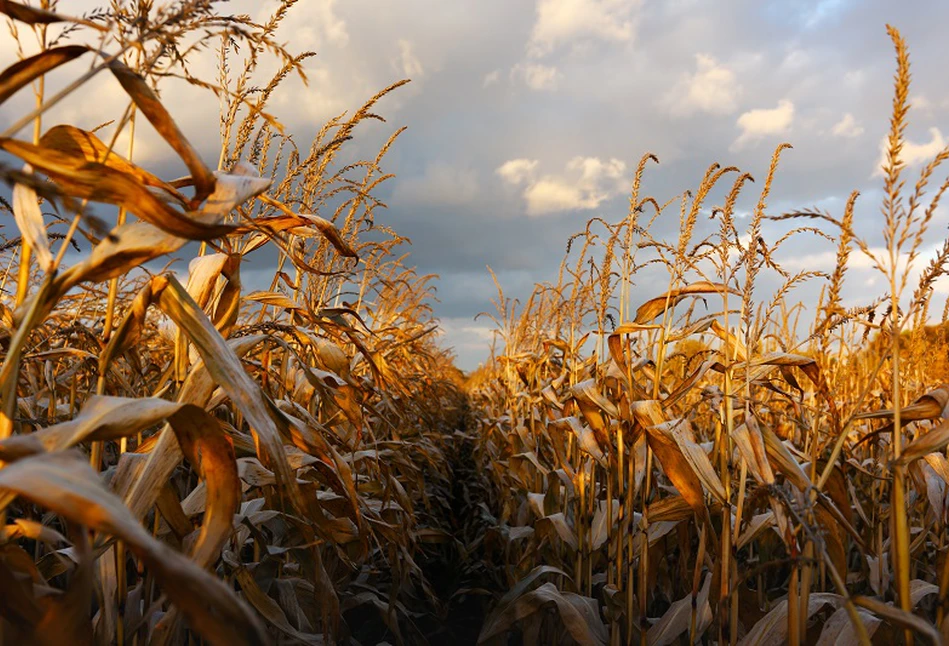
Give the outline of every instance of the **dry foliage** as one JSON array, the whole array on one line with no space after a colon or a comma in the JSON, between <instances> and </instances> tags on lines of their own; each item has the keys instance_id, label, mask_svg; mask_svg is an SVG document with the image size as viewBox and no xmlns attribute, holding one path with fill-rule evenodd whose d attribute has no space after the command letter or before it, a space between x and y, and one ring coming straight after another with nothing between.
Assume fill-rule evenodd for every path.
<instances>
[{"instance_id":1,"label":"dry foliage","mask_svg":"<svg viewBox=\"0 0 949 646\"><path fill-rule=\"evenodd\" d=\"M373 159L342 165L339 154L390 87L325 125L304 150L265 109L270 95L310 55L289 53L273 36L295 2L284 0L266 24L217 13L209 0L121 3L81 18L64 15L51 0L37 6L0 1L15 39L36 38L40 50L0 73L0 104L31 86L37 103L0 137L16 230L3 246L0 315L0 632L9 643L308 643L439 643L460 637L454 620L484 643L861 643L949 637L947 533L949 428L945 307L941 326L928 326L934 282L945 273L949 243L944 243L910 294L908 280L949 179L927 197L926 186L949 152L939 153L908 191L900 158L908 115L909 63L904 42L892 28L898 66L886 165L882 252L854 233L855 193L839 218L816 210L771 216L766 202L784 145L777 149L744 235L739 235L735 206L751 175L712 165L697 188L664 203L639 192L651 155L644 156L634 177L628 217L614 224L597 218L570 241L557 284L539 286L523 308L499 292L495 320L504 347L464 388L451 356L434 343L430 280L405 267L400 236L375 221L383 157L402 130L395 130ZM158 91L173 78L204 87L220 99L222 148L214 171L177 126ZM118 119L94 130L42 121L59 101L81 101L88 81L101 73L129 97ZM782 244L805 235L820 235L838 246L835 271L788 273L777 260ZM846 310L840 295L853 249L868 254L890 289L880 300ZM187 178L168 181L135 163L135 127L145 119L188 170ZM802 310L790 300L804 282L822 282L822 296L808 330L799 331ZM241 283L242 265L277 258L270 288L249 293ZM696 240L696 225L715 186L727 187L722 205L709 209L719 231ZM652 223L679 206L680 236L673 244L651 236ZM638 277L667 276L668 288L637 305L630 292ZM197 79L187 61L216 46L218 78ZM771 244L762 237L762 223L787 219L798 227ZM89 64L57 93L46 93L45 75L74 69ZM177 253L192 256L186 281L166 269ZM781 286L763 299L756 287L767 274ZM277 73L261 80L263 60L278 61Z\"/></svg>"},{"instance_id":2,"label":"dry foliage","mask_svg":"<svg viewBox=\"0 0 949 646\"><path fill-rule=\"evenodd\" d=\"M273 37L294 2L282 2L266 25L219 13L209 0L161 5L119 2L81 19L65 16L49 1L39 8L3 1L0 8L19 43L35 37L40 50L0 73L0 102L31 86L37 106L0 136L6 162L0 172L13 189L10 205L19 234L3 244L2 373L0 392L0 630L6 643L216 643L355 643L388 637L405 643L422 640L420 623L445 609L418 562L425 546L451 542L447 516L451 430L460 425L464 400L450 354L434 345L430 279L403 265L402 238L375 221L383 157L401 131L396 129L373 159L342 164L339 155L364 120L381 120L372 107L400 82L326 124L302 150L265 106L274 89L290 74L304 77L303 56L289 53ZM156 91L171 79L185 80L215 93L223 105L219 170L212 170L178 127ZM66 123L46 127L42 119L57 102L96 100L83 94L89 78L110 75L129 98L114 120L92 132ZM135 127L146 119L188 170L188 177L168 182L135 163ZM240 275L250 261L265 265L277 264L269 290L248 292ZM218 48L219 76L211 81L192 76L188 59ZM60 66L75 80L55 94L45 92L44 76ZM164 267L177 253L192 255L186 282ZM278 62L277 73L260 83L262 61ZM115 150L122 134L128 135L128 150Z\"/></svg>"},{"instance_id":3,"label":"dry foliage","mask_svg":"<svg viewBox=\"0 0 949 646\"><path fill-rule=\"evenodd\" d=\"M900 156L907 121L910 74L906 46L895 28L888 29L897 51L896 91L884 173L883 247L874 249L854 232L855 192L840 217L812 210L772 216L766 203L785 143L777 148L749 219L736 221L736 203L753 178L736 168L711 165L698 187L663 203L640 193L642 177L655 156L644 155L634 177L628 217L614 224L597 218L570 240L557 284L539 285L524 306L499 292L493 319L501 345L490 364L469 379L472 437L490 501L485 559L497 565L496 586L509 591L486 619L479 643L503 643L513 633L528 643L604 643L835 644L949 639L949 576L947 513L949 422L945 324L928 327L934 280L946 274L949 243L944 243L910 295L910 267L919 256L948 179L926 196L927 184L949 155L942 150L908 188ZM840 299L850 256L866 252L888 288L879 300L846 310ZM834 272L788 272L779 262L781 246L814 234L837 245ZM805 282L821 283L821 297L808 330L801 329L802 309L792 298ZM671 243L651 235L652 224L679 211L680 237ZM637 306L631 297L634 283L668 282L665 290ZM797 227L772 243L763 240L763 223L784 220ZM718 231L698 240L699 219L710 215ZM716 185L724 193L721 205L706 206ZM780 285L771 295L759 287L764 278Z\"/></svg>"}]
</instances>

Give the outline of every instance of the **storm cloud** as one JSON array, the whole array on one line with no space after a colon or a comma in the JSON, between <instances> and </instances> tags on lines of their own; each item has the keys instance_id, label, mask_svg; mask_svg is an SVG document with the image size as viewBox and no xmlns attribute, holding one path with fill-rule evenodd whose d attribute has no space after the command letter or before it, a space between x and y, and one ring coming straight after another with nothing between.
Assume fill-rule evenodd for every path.
<instances>
[{"instance_id":1,"label":"storm cloud","mask_svg":"<svg viewBox=\"0 0 949 646\"><path fill-rule=\"evenodd\" d=\"M376 109L388 122L368 127L353 143L352 155L371 154L399 125L409 127L386 158L385 170L397 174L379 193L390 208L376 217L413 241L412 257L421 274L440 274L436 314L444 320L445 343L455 346L461 367L472 368L485 358L491 337L486 321L472 317L490 308L495 292L488 265L497 273L509 296L527 298L534 283L554 280L567 238L594 215L614 221L626 214L628 183L640 157L649 150L663 162L647 172L643 191L664 200L696 186L711 162L734 165L763 178L776 144L789 141L769 202L772 211L817 205L839 214L852 189L863 193L854 226L870 245L879 244L880 143L887 132L894 58L884 24L898 26L911 49L914 80L906 163L921 165L949 139L949 85L944 84L947 49L940 32L949 16L949 4L842 0L725 2L610 0L453 0L447 3L430 0L303 0L277 34L292 49L318 52L308 65L309 87L292 78L275 95L270 108L292 131L311 136L328 117L355 108L379 90L404 77L414 81L385 98ZM212 160L218 149L216 102L184 86L164 96L185 131ZM57 115L91 125L119 116L125 104L103 78L99 104ZM833 266L833 248L801 243L790 256L811 268ZM855 261L848 285L848 300L864 298L873 269ZM221 11L246 12L263 19L276 3L246 1L221 4ZM167 154L159 144L146 141L139 157L160 168ZM654 230L671 238L677 234L677 214L674 209ZM946 235L947 213L943 209L932 226L935 245ZM10 38L0 48L3 66L15 60ZM70 13L96 3L70 1ZM111 99L115 114L102 116ZM212 52L204 69L214 72ZM13 108L0 118L8 124Z\"/></svg>"}]
</instances>

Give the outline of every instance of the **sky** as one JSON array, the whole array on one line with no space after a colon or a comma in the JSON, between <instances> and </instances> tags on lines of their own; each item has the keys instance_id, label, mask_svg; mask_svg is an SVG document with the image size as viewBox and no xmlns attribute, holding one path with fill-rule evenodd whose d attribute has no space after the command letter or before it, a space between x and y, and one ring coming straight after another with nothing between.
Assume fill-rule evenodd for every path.
<instances>
[{"instance_id":1,"label":"sky","mask_svg":"<svg viewBox=\"0 0 949 646\"><path fill-rule=\"evenodd\" d=\"M769 202L770 214L816 205L839 217L850 191L860 190L855 229L871 247L881 245L881 142L887 132L895 61L885 24L897 26L910 46L914 82L905 163L916 169L949 143L949 88L944 71L949 49L942 32L949 17L949 3L835 0L664 0L299 0L277 35L292 50L317 52L308 63L309 87L291 78L275 96L270 108L293 133L310 134L336 113L354 109L380 89L405 77L413 80L376 106L388 122L370 126L353 141L353 154L372 154L395 128L407 126L383 166L397 175L378 192L389 208L375 217L413 241L412 260L421 274L438 273L436 313L444 330L443 343L454 347L460 367L471 370L487 357L491 324L474 316L488 310L496 293L487 265L495 271L508 296L526 299L536 282L554 281L567 238L595 215L616 222L626 214L631 176L642 154L653 151L662 163L648 169L642 191L663 201L697 185L711 162L737 166L763 180L775 145L789 141ZM216 103L185 88L164 97L185 133L213 160L218 149ZM103 77L99 101L61 109L56 117L93 125L121 114L120 92ZM832 269L834 247L810 238L785 248L788 268ZM885 288L866 260L855 257L845 293L845 304L864 303ZM263 21L277 3L243 0L221 4L221 12L248 13ZM933 250L947 236L948 211L938 211L926 249ZM146 141L135 158L159 168L169 153ZM679 212L672 209L655 225L654 234L675 239ZM0 36L0 64L16 60L11 38ZM60 5L77 14L97 3L69 0ZM642 301L661 292L644 280ZM0 123L8 123L17 103L11 102ZM939 283L937 291L949 294L949 284ZM111 103L117 114L102 118ZM751 209L758 189L748 191Z\"/></svg>"}]
</instances>

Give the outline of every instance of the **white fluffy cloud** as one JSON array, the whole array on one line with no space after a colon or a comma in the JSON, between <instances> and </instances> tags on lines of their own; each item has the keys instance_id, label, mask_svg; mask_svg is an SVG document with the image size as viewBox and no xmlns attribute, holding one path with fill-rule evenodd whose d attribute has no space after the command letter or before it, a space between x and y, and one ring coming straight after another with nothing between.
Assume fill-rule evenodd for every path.
<instances>
[{"instance_id":1,"label":"white fluffy cloud","mask_svg":"<svg viewBox=\"0 0 949 646\"><path fill-rule=\"evenodd\" d=\"M497 83L500 79L500 70L495 69L484 76L483 80L482 87L486 88Z\"/></svg>"},{"instance_id":2,"label":"white fluffy cloud","mask_svg":"<svg viewBox=\"0 0 949 646\"><path fill-rule=\"evenodd\" d=\"M563 211L595 209L606 200L616 196L625 190L626 163L614 158L604 161L596 157L586 157L576 156L567 163L564 174L536 176L537 160L517 159L506 162L495 171L506 183L524 187L522 195L526 202L526 212L528 216L539 216Z\"/></svg>"},{"instance_id":3,"label":"white fluffy cloud","mask_svg":"<svg viewBox=\"0 0 949 646\"><path fill-rule=\"evenodd\" d=\"M838 137L855 138L863 134L864 128L857 123L853 115L849 112L844 114L840 121L835 124L832 129L832 134Z\"/></svg>"},{"instance_id":4,"label":"white fluffy cloud","mask_svg":"<svg viewBox=\"0 0 949 646\"><path fill-rule=\"evenodd\" d=\"M345 47L349 42L350 38L347 26L346 20L339 16L338 0L321 0L313 3L308 3L306 9L309 13L305 20L297 20L303 12L291 11L288 21L293 21L294 45L321 51L327 44L339 47ZM279 5L273 1L256 3L253 10L257 21L263 25L267 22Z\"/></svg>"},{"instance_id":5,"label":"white fluffy cloud","mask_svg":"<svg viewBox=\"0 0 949 646\"><path fill-rule=\"evenodd\" d=\"M557 47L583 40L601 40L615 42L630 41L635 34L636 10L640 4L639 0L538 0L536 8L536 19L528 46L528 52L533 57L545 56Z\"/></svg>"},{"instance_id":6,"label":"white fluffy cloud","mask_svg":"<svg viewBox=\"0 0 949 646\"><path fill-rule=\"evenodd\" d=\"M562 77L562 75L556 67L533 63L521 63L513 67L511 71L511 79L522 79L529 88L533 90L554 90Z\"/></svg>"},{"instance_id":7,"label":"white fluffy cloud","mask_svg":"<svg viewBox=\"0 0 949 646\"><path fill-rule=\"evenodd\" d=\"M473 322L471 317L440 317L439 322L439 333L443 345L453 349L458 359L458 364L472 369L487 359L491 347L494 340L494 327L488 319L482 319L477 322ZM498 342L499 349L504 342Z\"/></svg>"},{"instance_id":8,"label":"white fluffy cloud","mask_svg":"<svg viewBox=\"0 0 949 646\"><path fill-rule=\"evenodd\" d=\"M788 132L793 121L794 115L794 105L790 100L782 99L776 108L764 109L756 109L748 111L739 116L737 124L742 131L738 138L731 144L731 151L742 149L748 142L756 142L766 136L781 134Z\"/></svg>"},{"instance_id":9,"label":"white fluffy cloud","mask_svg":"<svg viewBox=\"0 0 949 646\"><path fill-rule=\"evenodd\" d=\"M918 283L924 270L936 258L941 245L924 246L911 264L909 252L900 254L897 259L897 275L908 275L907 282L910 287L904 293L904 299L908 298ZM878 281L886 282L885 278L871 257L859 249L854 249L848 258L847 265L848 274L846 280L852 285L874 285ZM831 249L820 252L778 259L781 265L787 270L820 270L832 272L837 262L836 252ZM869 248L870 252L882 262L884 269L889 269L889 250L884 247L875 246ZM934 291L943 294L949 294L949 281L944 277L934 283ZM851 296L854 303L860 302L863 295L858 293Z\"/></svg>"},{"instance_id":10,"label":"white fluffy cloud","mask_svg":"<svg viewBox=\"0 0 949 646\"><path fill-rule=\"evenodd\" d=\"M734 112L737 107L737 100L741 91L735 73L724 65L720 64L711 56L704 54L696 54L696 70L694 74L685 74L665 97L664 102L673 114L686 116L698 112L705 112L713 114L728 114Z\"/></svg>"},{"instance_id":11,"label":"white fluffy cloud","mask_svg":"<svg viewBox=\"0 0 949 646\"><path fill-rule=\"evenodd\" d=\"M335 14L335 6L338 0L326 0L322 3L318 3L316 10L318 19L314 22L321 25L326 38L330 42L338 46L344 46L348 44L349 36L347 29L346 22Z\"/></svg>"},{"instance_id":12,"label":"white fluffy cloud","mask_svg":"<svg viewBox=\"0 0 949 646\"><path fill-rule=\"evenodd\" d=\"M914 110L921 111L931 112L934 107L933 103L925 95L919 94L909 96L909 103Z\"/></svg>"},{"instance_id":13,"label":"white fluffy cloud","mask_svg":"<svg viewBox=\"0 0 949 646\"><path fill-rule=\"evenodd\" d=\"M933 127L928 130L930 137L930 141L923 143L917 143L907 139L904 143L899 159L908 167L918 166L931 160L949 144L938 128ZM884 166L886 162L887 138L883 137L880 144L880 156L873 176L882 176Z\"/></svg>"},{"instance_id":14,"label":"white fluffy cloud","mask_svg":"<svg viewBox=\"0 0 949 646\"><path fill-rule=\"evenodd\" d=\"M511 184L518 184L529 181L533 176L534 170L538 164L538 160L530 160L521 158L507 161L495 171L502 179Z\"/></svg>"}]
</instances>

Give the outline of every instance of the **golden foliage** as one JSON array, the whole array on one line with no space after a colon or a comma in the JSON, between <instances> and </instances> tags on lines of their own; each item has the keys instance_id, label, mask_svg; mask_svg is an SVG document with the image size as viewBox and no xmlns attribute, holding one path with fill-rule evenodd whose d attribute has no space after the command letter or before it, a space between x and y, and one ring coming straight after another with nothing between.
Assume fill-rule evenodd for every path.
<instances>
[{"instance_id":1,"label":"golden foliage","mask_svg":"<svg viewBox=\"0 0 949 646\"><path fill-rule=\"evenodd\" d=\"M479 460L494 504L493 522L507 538L499 552L510 592L481 632L481 643L496 643L499 622L533 644L567 634L578 643L856 643L921 636L936 643L949 636L949 619L945 619L949 562L941 556L947 542L947 492L949 488L945 325L926 327L933 282L946 273L947 254L940 254L926 269L910 301L904 298L910 271L902 259L916 260L943 187L927 200L923 189L949 153L943 150L923 169L912 194L906 195L900 158L908 112L909 58L900 35L889 28L897 53L896 88L885 169L885 253L877 254L854 232L854 192L841 219L814 210L771 216L766 202L785 143L777 148L745 236L739 236L733 209L750 175L712 164L698 188L667 202L639 195L644 168L654 155L644 156L635 176L628 217L616 223L594 218L567 246L568 258L582 237L579 257L565 259L556 285L539 285L519 312L499 287L497 333L504 346L469 382ZM841 303L847 264L853 246L869 255L890 289L880 300L846 310ZM788 273L779 261L782 244L815 233L837 245L835 271ZM717 182L737 173L723 204L710 208L719 230L698 241L697 215ZM809 332L797 332L802 307L790 300L800 284L825 282ZM773 243L765 242L763 224L770 220L818 219L837 227L838 235L802 225ZM651 224L679 201L680 238L672 243L651 236ZM635 282L669 285L638 306L631 298ZM582 626L563 609L566 604L599 608ZM538 567L561 575L539 587ZM760 285L765 278L779 287L763 297ZM539 613L542 598L559 614ZM509 615L522 598L517 622Z\"/></svg>"}]
</instances>

